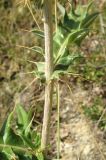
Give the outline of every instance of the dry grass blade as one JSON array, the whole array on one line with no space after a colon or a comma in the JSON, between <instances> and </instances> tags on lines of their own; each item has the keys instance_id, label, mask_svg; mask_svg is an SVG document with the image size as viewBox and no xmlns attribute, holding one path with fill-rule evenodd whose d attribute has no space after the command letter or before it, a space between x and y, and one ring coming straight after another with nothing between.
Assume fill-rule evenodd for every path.
<instances>
[{"instance_id":1,"label":"dry grass blade","mask_svg":"<svg viewBox=\"0 0 106 160\"><path fill-rule=\"evenodd\" d=\"M34 20L36 24L39 29L40 30L41 30L39 25L33 13L31 5L31 1L29 0L21 0L17 2L17 0L16 0L16 4L20 5L22 7L27 7L31 14L33 19Z\"/></svg>"},{"instance_id":2,"label":"dry grass blade","mask_svg":"<svg viewBox=\"0 0 106 160\"><path fill-rule=\"evenodd\" d=\"M95 130L97 129L99 125L102 120L102 119L104 116L106 112L106 108L105 108L102 113L96 125Z\"/></svg>"},{"instance_id":3,"label":"dry grass blade","mask_svg":"<svg viewBox=\"0 0 106 160\"><path fill-rule=\"evenodd\" d=\"M30 0L18 0L20 1L16 0L16 4L19 4L25 6L30 3Z\"/></svg>"},{"instance_id":4,"label":"dry grass blade","mask_svg":"<svg viewBox=\"0 0 106 160\"><path fill-rule=\"evenodd\" d=\"M33 83L38 79L34 78L33 81L30 82L28 86L24 88L25 89L21 91L20 95L22 95Z\"/></svg>"}]
</instances>

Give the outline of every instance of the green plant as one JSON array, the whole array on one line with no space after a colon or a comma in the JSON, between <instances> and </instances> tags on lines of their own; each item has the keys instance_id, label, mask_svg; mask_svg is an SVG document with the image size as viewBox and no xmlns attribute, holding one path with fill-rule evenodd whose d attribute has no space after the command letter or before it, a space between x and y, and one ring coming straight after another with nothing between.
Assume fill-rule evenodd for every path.
<instances>
[{"instance_id":1,"label":"green plant","mask_svg":"<svg viewBox=\"0 0 106 160\"><path fill-rule=\"evenodd\" d=\"M65 10L65 8L58 3L58 7L62 15L62 19L58 22L56 30L53 35L53 56L52 53L52 49L48 55L46 51L45 53L46 63L45 61L39 62L35 62L36 66L37 66L36 75L41 79L46 80L46 82L44 81L47 85L48 89L46 90L45 91L45 100L45 104L48 100L49 104L49 107L46 103L44 111L43 131L42 136L43 140L42 142L42 146L46 149L48 142L47 143L49 129L50 123L50 116L51 108L53 93L53 87L54 89L53 81L55 80L59 80L61 75L66 75L70 74L69 67L69 66L73 64L75 60L82 57L80 53L70 53L69 46L73 45L71 44L76 44L76 46L80 47L81 43L85 37L89 34L90 28L89 29L90 26L98 16L99 12L93 13L89 13L89 9L91 8L92 4L92 3L86 6L86 9L79 5L75 12L73 5L69 13ZM50 37L52 33L46 31L47 35L45 34L45 36L41 36L45 33L42 31L35 30L31 31L34 32L37 36L39 31L39 37L44 37L46 41L47 39L50 39L45 37L48 36L48 32ZM47 42L46 46L48 51L48 46L52 44ZM52 87L48 85L52 83ZM50 27L48 30L51 31ZM48 18L46 21L48 22ZM46 70L43 69L46 68ZM48 92L49 89L49 94Z\"/></svg>"},{"instance_id":2,"label":"green plant","mask_svg":"<svg viewBox=\"0 0 106 160\"><path fill-rule=\"evenodd\" d=\"M45 60L40 62L34 62L37 68L34 72L37 78L41 79L41 81L45 83L45 99L44 114L43 127L42 136L41 150L39 147L40 143L40 139L38 135L31 129L32 119L30 118L31 114L24 111L22 107L17 107L17 127L13 129L11 123L13 119L13 115L14 111L10 114L1 131L0 142L1 140L1 155L5 159L26 159L32 160L36 159L43 160L42 150L47 151L48 149L48 144L50 124L51 112L54 87L54 82L58 82L61 75L66 75L70 74L69 67L78 59L82 58L81 53L73 53L75 52L70 53L70 48L74 43L78 47L80 47L82 41L89 33L91 31L89 27L94 21L98 15L98 12L94 13L90 13L90 9L92 2L84 8L79 4L75 11L73 5L68 13L63 6L58 3L58 7L61 13L62 17L59 21L56 27L56 31L53 33L52 26L53 28L52 13L51 11L52 5L50 0L46 0L40 6L44 5L43 9L44 17L44 32L40 30L32 30L33 33L38 36L45 39L45 51L41 48L37 46L31 49L41 54ZM59 100L58 102L58 133L59 131ZM25 0L26 4L30 11L29 1ZM14 136L14 141L11 140ZM58 144L58 151L59 149L59 143ZM43 2L39 0L38 2ZM59 136L57 140L59 141ZM59 97L59 91L58 94ZM59 153L58 156L59 159Z\"/></svg>"},{"instance_id":3,"label":"green plant","mask_svg":"<svg viewBox=\"0 0 106 160\"><path fill-rule=\"evenodd\" d=\"M82 57L80 53L70 53L69 46L73 44L76 44L76 46L80 46L84 38L88 35L91 30L90 31L89 27L94 21L97 17L99 13L100 12L93 13L89 13L89 9L91 8L92 3L90 3L87 7L86 5L86 9L79 5L75 12L72 6L70 13L67 13L64 7L59 4L58 5L60 11L62 15L62 19L60 20L58 24L57 29L54 33L53 36L53 73L52 78L55 78L55 76L63 74L68 74L68 72L67 72L70 65L77 59ZM37 70L36 72L40 79L41 76L41 79L45 77L43 75L45 74L44 70L45 62L36 62ZM35 34L41 36L39 37L44 37L44 35L43 31L33 30L31 31L35 33Z\"/></svg>"},{"instance_id":4,"label":"green plant","mask_svg":"<svg viewBox=\"0 0 106 160\"><path fill-rule=\"evenodd\" d=\"M6 120L3 125L0 131L0 158L2 157L3 160L19 160L17 159L26 160L42 160L44 159L42 153L42 152L40 149L40 145L41 141L40 136L34 129L32 123L34 116L32 116L33 111L31 108L30 111L28 113L19 105L18 105L15 110L11 112ZM16 114L15 118L14 120L14 116Z\"/></svg>"}]
</instances>

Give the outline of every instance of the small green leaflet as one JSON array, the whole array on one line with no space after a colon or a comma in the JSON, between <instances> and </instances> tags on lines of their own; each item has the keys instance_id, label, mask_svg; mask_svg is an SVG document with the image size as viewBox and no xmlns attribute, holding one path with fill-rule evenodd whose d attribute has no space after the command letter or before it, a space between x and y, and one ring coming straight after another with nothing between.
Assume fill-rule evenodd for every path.
<instances>
[{"instance_id":1,"label":"small green leaflet","mask_svg":"<svg viewBox=\"0 0 106 160\"><path fill-rule=\"evenodd\" d=\"M34 29L29 32L31 32L38 36L42 38L44 38L44 31L39 30L35 29Z\"/></svg>"}]
</instances>

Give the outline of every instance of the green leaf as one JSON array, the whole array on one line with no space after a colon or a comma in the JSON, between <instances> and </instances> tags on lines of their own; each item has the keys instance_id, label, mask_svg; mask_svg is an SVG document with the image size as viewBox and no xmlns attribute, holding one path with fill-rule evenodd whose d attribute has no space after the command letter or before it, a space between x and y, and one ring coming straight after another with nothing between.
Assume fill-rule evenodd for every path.
<instances>
[{"instance_id":1,"label":"green leaf","mask_svg":"<svg viewBox=\"0 0 106 160\"><path fill-rule=\"evenodd\" d=\"M89 30L85 30L85 32L82 32L80 36L76 38L78 39L75 40L76 45L79 46L80 46L84 38L89 34Z\"/></svg>"},{"instance_id":2,"label":"green leaf","mask_svg":"<svg viewBox=\"0 0 106 160\"><path fill-rule=\"evenodd\" d=\"M44 156L43 156L42 152L38 152L37 154L36 152L36 156L38 160L44 160Z\"/></svg>"},{"instance_id":3,"label":"green leaf","mask_svg":"<svg viewBox=\"0 0 106 160\"><path fill-rule=\"evenodd\" d=\"M57 53L60 47L64 40L65 36L64 37L65 32L61 25L59 26L58 26L53 38L53 53L54 59L57 55ZM66 34L67 36L67 33Z\"/></svg>"},{"instance_id":4,"label":"green leaf","mask_svg":"<svg viewBox=\"0 0 106 160\"><path fill-rule=\"evenodd\" d=\"M81 16L76 13L75 12L74 2L72 0L72 3L71 14L73 18L79 18Z\"/></svg>"},{"instance_id":5,"label":"green leaf","mask_svg":"<svg viewBox=\"0 0 106 160\"><path fill-rule=\"evenodd\" d=\"M21 153L23 154L25 152L24 148L25 146L23 141L21 137L14 132L13 129L10 128L8 133L5 132L4 137L3 135L3 140L5 136L6 138L4 142L4 146L3 143L0 143L0 146L3 147L3 151L7 152L7 151L11 150L10 151L12 150L12 153L14 150L14 152L22 154ZM7 149L10 148L9 150Z\"/></svg>"},{"instance_id":6,"label":"green leaf","mask_svg":"<svg viewBox=\"0 0 106 160\"><path fill-rule=\"evenodd\" d=\"M27 120L28 116L26 111L25 111L21 105L17 105L16 109L18 120L17 118L18 124L19 125L23 127L24 130L26 128L28 123Z\"/></svg>"},{"instance_id":7,"label":"green leaf","mask_svg":"<svg viewBox=\"0 0 106 160\"><path fill-rule=\"evenodd\" d=\"M38 36L42 38L44 38L44 32L40 30L34 29L32 30L31 31L31 32Z\"/></svg>"},{"instance_id":8,"label":"green leaf","mask_svg":"<svg viewBox=\"0 0 106 160\"><path fill-rule=\"evenodd\" d=\"M20 136L24 142L25 143L25 147L26 146L29 148L35 149L35 145L33 143L30 138L26 137L24 134L20 134Z\"/></svg>"},{"instance_id":9,"label":"green leaf","mask_svg":"<svg viewBox=\"0 0 106 160\"><path fill-rule=\"evenodd\" d=\"M23 147L24 149L24 144L22 140L19 135L16 134L11 127L12 127L12 123L11 125L13 118L13 113L15 112L11 112L7 119L4 123L3 127L1 128L4 128L2 134L0 136L0 151L2 151L7 155L11 157L11 154L13 157L14 153L13 150L18 152L19 149L19 152L24 150Z\"/></svg>"},{"instance_id":10,"label":"green leaf","mask_svg":"<svg viewBox=\"0 0 106 160\"><path fill-rule=\"evenodd\" d=\"M88 13L94 2L92 0L87 6L86 13L86 17Z\"/></svg>"},{"instance_id":11,"label":"green leaf","mask_svg":"<svg viewBox=\"0 0 106 160\"><path fill-rule=\"evenodd\" d=\"M40 147L41 142L41 138L40 134L36 133L33 132L34 136L33 134L33 140L35 147L36 148Z\"/></svg>"},{"instance_id":12,"label":"green leaf","mask_svg":"<svg viewBox=\"0 0 106 160\"><path fill-rule=\"evenodd\" d=\"M69 18L69 15L68 17L67 12L64 17L63 27L66 29L68 29L68 31L71 31L73 29L77 29L79 25L79 22L74 20L75 19Z\"/></svg>"},{"instance_id":13,"label":"green leaf","mask_svg":"<svg viewBox=\"0 0 106 160\"><path fill-rule=\"evenodd\" d=\"M2 152L6 155L7 159L12 160L12 159L16 159L16 156L10 147L6 148L8 147L4 147Z\"/></svg>"},{"instance_id":14,"label":"green leaf","mask_svg":"<svg viewBox=\"0 0 106 160\"><path fill-rule=\"evenodd\" d=\"M94 13L93 13L87 16L86 17L81 23L80 26L80 28L88 28L94 21L98 16L100 13L98 12Z\"/></svg>"},{"instance_id":15,"label":"green leaf","mask_svg":"<svg viewBox=\"0 0 106 160\"><path fill-rule=\"evenodd\" d=\"M3 139L2 135L1 137L0 135L0 144L4 144ZM0 153L3 149L3 146L0 145Z\"/></svg>"},{"instance_id":16,"label":"green leaf","mask_svg":"<svg viewBox=\"0 0 106 160\"><path fill-rule=\"evenodd\" d=\"M45 62L35 62L38 70L38 72L44 73L45 69Z\"/></svg>"},{"instance_id":17,"label":"green leaf","mask_svg":"<svg viewBox=\"0 0 106 160\"><path fill-rule=\"evenodd\" d=\"M4 130L3 141L5 145L8 141L8 139L11 133L10 134L11 130L11 123L13 119L13 113L15 112L11 112L7 119L6 123L5 124L5 129Z\"/></svg>"},{"instance_id":18,"label":"green leaf","mask_svg":"<svg viewBox=\"0 0 106 160\"><path fill-rule=\"evenodd\" d=\"M22 155L18 155L19 159L20 160L32 160L32 158L28 157L30 156ZM36 159L35 158L35 160L36 160Z\"/></svg>"},{"instance_id":19,"label":"green leaf","mask_svg":"<svg viewBox=\"0 0 106 160\"><path fill-rule=\"evenodd\" d=\"M16 145L23 145L22 140L19 135L18 135L14 132L12 128L10 128L8 133L6 133L6 130L4 135L3 138L4 141L4 138L7 134L8 137L7 136L4 142L4 144L14 145L18 144Z\"/></svg>"},{"instance_id":20,"label":"green leaf","mask_svg":"<svg viewBox=\"0 0 106 160\"><path fill-rule=\"evenodd\" d=\"M0 133L0 152L1 156L0 158L3 157L3 160L9 160L16 159L21 157L21 159L26 160L37 160L36 156L35 155L38 149L39 149L40 143L40 135L36 133L36 137L35 135L33 140L31 136L32 135L32 131L30 128L32 124L32 119L33 121L32 114L33 112L32 107L28 113L19 105L18 106L16 109L18 117L18 121L19 127L18 125L16 129L14 125L14 131L12 128L13 124L16 125L14 124L16 123L12 123L13 117L13 113L15 112L11 112L6 121L5 121ZM40 151L38 157L41 158L42 158ZM24 127L20 127L21 124Z\"/></svg>"},{"instance_id":21,"label":"green leaf","mask_svg":"<svg viewBox=\"0 0 106 160\"><path fill-rule=\"evenodd\" d=\"M91 7L93 3L92 1L88 4L83 6L79 4L78 6L77 4L76 13L80 16L75 16L75 14L73 14L74 12L73 13L71 9L71 13L70 11L68 15L69 15L69 18L70 16L73 20L81 22L88 14L89 10Z\"/></svg>"},{"instance_id":22,"label":"green leaf","mask_svg":"<svg viewBox=\"0 0 106 160\"><path fill-rule=\"evenodd\" d=\"M33 109L31 107L30 110L28 112L27 121L26 119L27 123L26 121L25 135L27 137L30 135L31 131L31 129L30 129L32 125L32 121L33 119L32 115L33 113Z\"/></svg>"},{"instance_id":23,"label":"green leaf","mask_svg":"<svg viewBox=\"0 0 106 160\"><path fill-rule=\"evenodd\" d=\"M20 106L18 106L17 110L18 120L17 127L17 131L18 133L25 143L26 144L27 144L32 147L33 146L32 143L31 144L29 138L31 133L32 119L33 121L32 115L33 111L32 108L30 109L28 113L26 113L26 111Z\"/></svg>"},{"instance_id":24,"label":"green leaf","mask_svg":"<svg viewBox=\"0 0 106 160\"><path fill-rule=\"evenodd\" d=\"M31 50L36 52L44 56L44 52L42 48L38 46L34 46L30 48Z\"/></svg>"},{"instance_id":25,"label":"green leaf","mask_svg":"<svg viewBox=\"0 0 106 160\"><path fill-rule=\"evenodd\" d=\"M7 117L3 124L0 130L0 138L3 137L4 134L7 121L8 118Z\"/></svg>"},{"instance_id":26,"label":"green leaf","mask_svg":"<svg viewBox=\"0 0 106 160\"><path fill-rule=\"evenodd\" d=\"M70 65L74 63L74 62L77 58L81 58L81 55L79 54L75 54L77 55L69 55L64 57L64 56L60 58L57 65L56 65L54 70L62 70L60 71L67 70L68 69Z\"/></svg>"},{"instance_id":27,"label":"green leaf","mask_svg":"<svg viewBox=\"0 0 106 160\"><path fill-rule=\"evenodd\" d=\"M66 12L64 7L58 2L57 1L57 6L63 17L64 17L65 13Z\"/></svg>"},{"instance_id":28,"label":"green leaf","mask_svg":"<svg viewBox=\"0 0 106 160\"><path fill-rule=\"evenodd\" d=\"M52 75L51 79L59 79L60 74L61 75L64 75L68 73L68 72L61 69L62 70L55 70Z\"/></svg>"},{"instance_id":29,"label":"green leaf","mask_svg":"<svg viewBox=\"0 0 106 160\"><path fill-rule=\"evenodd\" d=\"M55 59L54 65L55 63L55 65L58 64L59 59L64 56L65 51L66 53L67 47L69 44L70 42L71 44L76 42L81 36L83 33L86 33L86 29L79 29L81 30L76 30L69 34L68 35L64 40L59 49L58 54L57 52L57 57Z\"/></svg>"},{"instance_id":30,"label":"green leaf","mask_svg":"<svg viewBox=\"0 0 106 160\"><path fill-rule=\"evenodd\" d=\"M8 160L8 159L4 153L2 152L1 151L0 156L1 160Z\"/></svg>"}]
</instances>

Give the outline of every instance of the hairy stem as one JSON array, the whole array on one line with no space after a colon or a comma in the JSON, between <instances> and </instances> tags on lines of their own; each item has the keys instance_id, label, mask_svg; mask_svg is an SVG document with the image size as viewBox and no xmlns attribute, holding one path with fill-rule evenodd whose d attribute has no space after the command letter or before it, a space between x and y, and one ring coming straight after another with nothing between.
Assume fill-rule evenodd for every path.
<instances>
[{"instance_id":1,"label":"hairy stem","mask_svg":"<svg viewBox=\"0 0 106 160\"><path fill-rule=\"evenodd\" d=\"M53 85L54 85L52 79L51 81L51 76L53 72L53 32L52 25L53 27L52 20L52 0L45 0L44 3L44 24L45 40L45 71L46 81L45 92L45 96L44 113L43 122L42 135L41 144L41 148L44 149L44 152L47 153L47 148L49 144L49 137L50 123L51 113L52 105L53 89L54 88Z\"/></svg>"}]
</instances>

